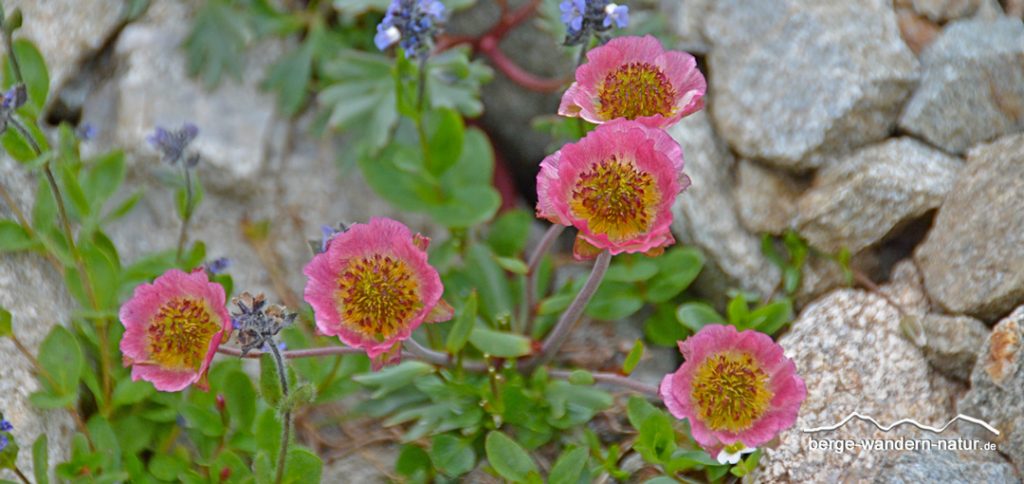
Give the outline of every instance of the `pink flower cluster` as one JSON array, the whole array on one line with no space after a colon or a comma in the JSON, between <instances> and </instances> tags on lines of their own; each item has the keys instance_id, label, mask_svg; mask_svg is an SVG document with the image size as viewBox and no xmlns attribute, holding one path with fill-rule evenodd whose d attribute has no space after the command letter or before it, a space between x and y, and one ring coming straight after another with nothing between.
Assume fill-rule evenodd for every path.
<instances>
[{"instance_id":1,"label":"pink flower cluster","mask_svg":"<svg viewBox=\"0 0 1024 484\"><path fill-rule=\"evenodd\" d=\"M582 119L600 125L578 142L569 144L543 160L537 180L538 192L537 215L554 223L576 227L578 233L574 254L578 259L589 259L606 250L613 254L638 252L656 255L674 242L670 229L672 219L671 206L690 181L683 171L683 150L663 129L702 108L706 85L693 57L687 53L664 50L657 39L647 36L617 38L587 53L587 62L577 69L574 82L562 98L559 114Z\"/></svg>"}]
</instances>

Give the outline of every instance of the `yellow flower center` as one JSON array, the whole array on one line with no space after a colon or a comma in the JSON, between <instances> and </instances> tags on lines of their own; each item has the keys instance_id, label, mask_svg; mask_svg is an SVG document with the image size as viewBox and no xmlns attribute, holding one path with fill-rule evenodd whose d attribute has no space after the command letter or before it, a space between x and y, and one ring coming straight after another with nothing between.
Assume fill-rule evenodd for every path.
<instances>
[{"instance_id":1,"label":"yellow flower center","mask_svg":"<svg viewBox=\"0 0 1024 484\"><path fill-rule=\"evenodd\" d=\"M339 278L336 296L340 304L343 323L359 333L383 342L397 333L423 306L419 293L419 285L413 269L404 261L386 255L377 254L351 260Z\"/></svg>"},{"instance_id":2,"label":"yellow flower center","mask_svg":"<svg viewBox=\"0 0 1024 484\"><path fill-rule=\"evenodd\" d=\"M205 301L197 298L176 298L162 305L148 327L148 347L151 359L161 367L180 370L199 369L208 352L211 339L222 327L216 316L211 313Z\"/></svg>"},{"instance_id":3,"label":"yellow flower center","mask_svg":"<svg viewBox=\"0 0 1024 484\"><path fill-rule=\"evenodd\" d=\"M632 161L614 156L593 165L579 176L573 189L569 207L575 216L587 221L589 229L595 233L605 234L613 241L627 240L649 230L655 218L659 201L661 197L656 185L654 177L649 173L639 170Z\"/></svg>"},{"instance_id":4,"label":"yellow flower center","mask_svg":"<svg viewBox=\"0 0 1024 484\"><path fill-rule=\"evenodd\" d=\"M692 380L691 398L698 408L700 420L711 430L720 431L739 432L747 429L767 411L773 395L768 388L768 376L750 354L738 352L724 352L707 357L699 366Z\"/></svg>"},{"instance_id":5,"label":"yellow flower center","mask_svg":"<svg viewBox=\"0 0 1024 484\"><path fill-rule=\"evenodd\" d=\"M673 113L676 94L674 87L660 68L648 63L633 62L623 65L608 74L598 88L598 113L606 119L624 118L633 119L644 116L662 115L669 118Z\"/></svg>"}]
</instances>

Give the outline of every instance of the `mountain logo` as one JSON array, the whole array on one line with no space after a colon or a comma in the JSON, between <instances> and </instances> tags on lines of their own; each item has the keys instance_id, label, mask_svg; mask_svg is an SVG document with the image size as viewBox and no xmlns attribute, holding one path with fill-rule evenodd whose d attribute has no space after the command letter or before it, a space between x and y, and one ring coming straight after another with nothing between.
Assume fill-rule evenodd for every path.
<instances>
[{"instance_id":1,"label":"mountain logo","mask_svg":"<svg viewBox=\"0 0 1024 484\"><path fill-rule=\"evenodd\" d=\"M873 417L856 412L852 412L840 421L832 425L827 426L801 429L803 433L816 433L821 432L834 431L850 422L851 420L856 419L870 423L883 432L887 432L896 427L903 425L911 425L920 429L938 434L943 432L954 423L960 420L975 424L984 428L996 436L1000 435L1001 432L988 423L980 419L960 414L950 420L944 425L938 428L922 424L912 419L907 418L899 420L887 426L883 426Z\"/></svg>"}]
</instances>

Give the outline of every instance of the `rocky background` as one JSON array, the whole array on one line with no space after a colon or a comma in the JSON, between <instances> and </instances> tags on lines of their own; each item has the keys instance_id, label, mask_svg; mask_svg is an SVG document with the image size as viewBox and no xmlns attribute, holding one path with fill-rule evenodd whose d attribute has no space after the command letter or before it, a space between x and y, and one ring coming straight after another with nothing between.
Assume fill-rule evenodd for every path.
<instances>
[{"instance_id":1,"label":"rocky background","mask_svg":"<svg viewBox=\"0 0 1024 484\"><path fill-rule=\"evenodd\" d=\"M806 380L809 395L796 426L767 451L753 481L1015 482L1024 474L1024 25L1021 0L662 0L661 8L683 48L698 55L709 82L708 107L671 130L683 146L692 183L676 206L678 240L703 250L709 263L696 285L701 294L720 304L726 289L740 288L767 296L779 286L780 272L761 254L760 237L795 230L823 255L849 249L857 268L881 288L846 288L836 263L812 257L797 296L800 314L780 340ZM202 130L198 142L207 194L194 222L193 237L207 242L210 257L230 256L237 287L268 291L291 305L301 290L306 238L317 237L320 224L386 214L429 233L425 218L395 211L364 185L357 170L340 170L334 160L343 140L310 138L307 118L289 119L275 112L273 99L257 87L267 64L285 47L282 40L251 49L244 78L209 92L186 75L181 44L198 0L155 2L144 16L129 24L121 20L122 2L114 0L4 0L7 9L20 5L27 19L21 34L35 41L50 64L52 84L61 90L51 105L50 120L93 124L101 135L86 148L99 153L118 146L129 153L131 187L147 191L141 205L109 231L127 260L170 245L178 228L169 190L157 181L158 158L143 141L154 126L195 122ZM884 424L908 417L937 427L961 412L987 421L1002 432L997 438L969 423L943 433L995 441L1000 452L836 452L810 450L800 429L833 424L854 410L871 415ZM13 312L24 341L34 348L56 321L67 321L72 305L57 274L38 257L0 255L0 304ZM7 339L0 342L0 403L20 442L32 442L41 431L51 435L51 462L62 460L72 421L61 412L36 413L26 401L36 384L26 364ZM484 119L521 182L530 180L546 148L542 137L518 148L502 146L531 132L526 123ZM555 111L558 96L529 96L499 78L486 91L485 105L516 107L516 120ZM510 39L521 64L541 74L562 73L548 37L533 35L528 26ZM347 456L334 463L335 476L384 479L391 466L385 451ZM1 158L0 181L28 208L34 186L10 160ZM851 423L830 438L930 437L908 426L885 434L864 423ZM262 219L272 223L268 238L255 238L244 228ZM650 365L672 367L671 352L661 352ZM482 0L472 18L486 18L493 6ZM631 341L637 335L611 331L603 336ZM28 453L23 453L22 469L32 468Z\"/></svg>"}]
</instances>

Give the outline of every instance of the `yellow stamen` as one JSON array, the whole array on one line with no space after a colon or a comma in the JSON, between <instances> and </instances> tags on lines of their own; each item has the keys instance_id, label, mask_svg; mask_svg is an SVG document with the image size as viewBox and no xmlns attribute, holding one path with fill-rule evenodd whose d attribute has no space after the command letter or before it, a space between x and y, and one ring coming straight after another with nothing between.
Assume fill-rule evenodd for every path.
<instances>
[{"instance_id":1,"label":"yellow stamen","mask_svg":"<svg viewBox=\"0 0 1024 484\"><path fill-rule=\"evenodd\" d=\"M623 65L608 74L598 88L598 113L606 119L624 118L633 119L643 116L661 115L669 118L675 110L674 102L676 95L675 89L660 68L649 63L634 62Z\"/></svg>"},{"instance_id":2,"label":"yellow stamen","mask_svg":"<svg viewBox=\"0 0 1024 484\"><path fill-rule=\"evenodd\" d=\"M210 342L214 334L221 330L221 325L203 300L194 298L177 298L163 304L147 327L150 358L146 363L152 363L166 368L182 370L189 369L199 369L208 351Z\"/></svg>"},{"instance_id":3,"label":"yellow stamen","mask_svg":"<svg viewBox=\"0 0 1024 484\"><path fill-rule=\"evenodd\" d=\"M725 352L708 356L699 366L692 380L691 398L698 409L700 419L710 430L739 432L747 429L767 411L773 395L768 388L768 376L750 354L738 352Z\"/></svg>"},{"instance_id":4,"label":"yellow stamen","mask_svg":"<svg viewBox=\"0 0 1024 484\"><path fill-rule=\"evenodd\" d=\"M338 280L338 290L336 294L342 314L343 324L368 337L381 341L388 339L400 331L424 307L419 294L419 283L412 268L404 261L386 255L376 254L350 261Z\"/></svg>"},{"instance_id":5,"label":"yellow stamen","mask_svg":"<svg viewBox=\"0 0 1024 484\"><path fill-rule=\"evenodd\" d=\"M627 240L650 230L656 215L661 196L657 188L654 177L649 173L639 170L632 161L613 157L596 164L580 175L573 189L569 207L575 216L587 221L590 230L595 233L605 234L613 241Z\"/></svg>"}]
</instances>

